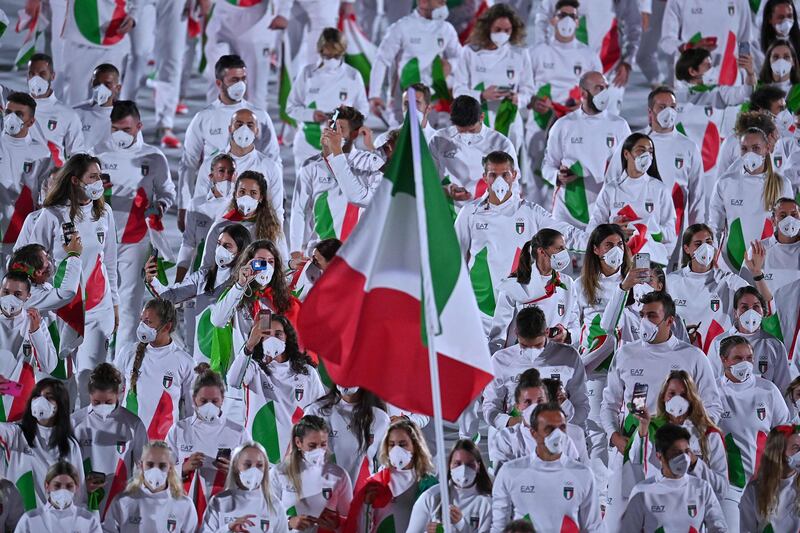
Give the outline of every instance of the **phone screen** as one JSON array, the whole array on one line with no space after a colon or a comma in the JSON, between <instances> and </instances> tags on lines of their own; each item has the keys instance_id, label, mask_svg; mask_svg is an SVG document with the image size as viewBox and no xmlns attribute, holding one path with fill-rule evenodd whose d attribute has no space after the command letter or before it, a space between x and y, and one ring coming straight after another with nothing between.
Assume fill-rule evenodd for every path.
<instances>
[{"instance_id":1,"label":"phone screen","mask_svg":"<svg viewBox=\"0 0 800 533\"><path fill-rule=\"evenodd\" d=\"M650 253L639 253L635 255L634 260L636 269L649 268L650 266Z\"/></svg>"},{"instance_id":2,"label":"phone screen","mask_svg":"<svg viewBox=\"0 0 800 533\"><path fill-rule=\"evenodd\" d=\"M272 312L269 310L262 310L259 314L259 328L263 330L270 329Z\"/></svg>"},{"instance_id":3,"label":"phone screen","mask_svg":"<svg viewBox=\"0 0 800 533\"><path fill-rule=\"evenodd\" d=\"M75 227L74 223L70 222L66 222L61 225L62 229L62 232L65 244L69 244L71 237L75 232Z\"/></svg>"},{"instance_id":4,"label":"phone screen","mask_svg":"<svg viewBox=\"0 0 800 533\"><path fill-rule=\"evenodd\" d=\"M218 460L222 458L227 459L229 460L231 456L231 449L229 448L219 448L217 454L216 459Z\"/></svg>"},{"instance_id":5,"label":"phone screen","mask_svg":"<svg viewBox=\"0 0 800 533\"><path fill-rule=\"evenodd\" d=\"M635 383L632 397L633 411L637 413L641 413L645 412L647 403L647 395L649 386L647 384Z\"/></svg>"}]
</instances>

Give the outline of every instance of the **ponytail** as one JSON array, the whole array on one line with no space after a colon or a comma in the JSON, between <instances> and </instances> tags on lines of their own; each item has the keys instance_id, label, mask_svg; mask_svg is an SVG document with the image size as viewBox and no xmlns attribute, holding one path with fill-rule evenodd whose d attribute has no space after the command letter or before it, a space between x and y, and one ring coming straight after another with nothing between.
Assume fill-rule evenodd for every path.
<instances>
[{"instance_id":1,"label":"ponytail","mask_svg":"<svg viewBox=\"0 0 800 533\"><path fill-rule=\"evenodd\" d=\"M144 309L151 309L155 311L163 328L169 322L173 328L176 321L176 313L175 308L172 302L161 299L153 299L146 303ZM137 393L137 382L141 373L141 369L145 355L147 343L137 343L131 375L131 379L130 388L132 392Z\"/></svg>"},{"instance_id":2,"label":"ponytail","mask_svg":"<svg viewBox=\"0 0 800 533\"><path fill-rule=\"evenodd\" d=\"M762 199L766 210L771 212L774 205L781 196L781 187L782 189L781 177L775 170L772 164L772 158L768 155L765 159L765 174L766 178L762 195Z\"/></svg>"}]
</instances>

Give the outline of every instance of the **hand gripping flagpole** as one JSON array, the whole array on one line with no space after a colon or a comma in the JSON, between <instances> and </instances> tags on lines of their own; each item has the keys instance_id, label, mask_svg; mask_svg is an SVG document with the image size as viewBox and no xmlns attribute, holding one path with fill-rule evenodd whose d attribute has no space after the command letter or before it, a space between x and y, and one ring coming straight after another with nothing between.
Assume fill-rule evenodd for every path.
<instances>
[{"instance_id":1,"label":"hand gripping flagpole","mask_svg":"<svg viewBox=\"0 0 800 533\"><path fill-rule=\"evenodd\" d=\"M417 112L415 89L409 88L407 93L408 101L408 117L410 124L412 155L421 262L421 270L423 283L422 300L425 312L425 327L428 349L434 424L437 453L437 466L441 499L441 516L444 533L451 533L452 529L449 510L450 508L445 447L438 359L434 343L435 336L441 332L441 326L438 319L438 312L435 301L430 263L425 205L425 196L421 159L421 128Z\"/></svg>"}]
</instances>

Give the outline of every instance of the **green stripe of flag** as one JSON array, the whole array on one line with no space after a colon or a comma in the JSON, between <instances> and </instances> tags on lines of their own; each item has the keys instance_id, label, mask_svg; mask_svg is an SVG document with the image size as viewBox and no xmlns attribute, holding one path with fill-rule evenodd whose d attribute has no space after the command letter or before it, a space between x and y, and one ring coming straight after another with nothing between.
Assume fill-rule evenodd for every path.
<instances>
[{"instance_id":1,"label":"green stripe of flag","mask_svg":"<svg viewBox=\"0 0 800 533\"><path fill-rule=\"evenodd\" d=\"M137 394L133 391L129 391L126 397L125 406L126 409L133 414L138 416L138 401Z\"/></svg>"},{"instance_id":2,"label":"green stripe of flag","mask_svg":"<svg viewBox=\"0 0 800 533\"><path fill-rule=\"evenodd\" d=\"M575 36L576 40L584 44L585 46L589 44L587 23L585 14L584 16L580 16L578 25L576 29Z\"/></svg>"},{"instance_id":3,"label":"green stripe of flag","mask_svg":"<svg viewBox=\"0 0 800 533\"><path fill-rule=\"evenodd\" d=\"M747 480L745 474L741 450L736 443L732 434L727 434L724 439L726 452L728 461L728 472L730 485L740 488L744 488Z\"/></svg>"},{"instance_id":4,"label":"green stripe of flag","mask_svg":"<svg viewBox=\"0 0 800 533\"><path fill-rule=\"evenodd\" d=\"M384 518L378 526L375 533L395 533L395 525L394 514L390 514L390 515Z\"/></svg>"},{"instance_id":5,"label":"green stripe of flag","mask_svg":"<svg viewBox=\"0 0 800 533\"><path fill-rule=\"evenodd\" d=\"M490 270L488 262L488 248L484 247L475 257L470 273L470 279L480 311L489 316L494 316L496 304Z\"/></svg>"},{"instance_id":6,"label":"green stripe of flag","mask_svg":"<svg viewBox=\"0 0 800 533\"><path fill-rule=\"evenodd\" d=\"M278 436L278 431L276 418L274 401L270 400L259 409L254 418L252 429L252 436L254 440L262 445L267 450L268 459L271 464L275 464L279 463L282 457Z\"/></svg>"},{"instance_id":7,"label":"green stripe of flag","mask_svg":"<svg viewBox=\"0 0 800 533\"><path fill-rule=\"evenodd\" d=\"M19 492L22 499L25 511L29 511L35 509L37 504L32 471L28 471L18 478L15 484Z\"/></svg>"},{"instance_id":8,"label":"green stripe of flag","mask_svg":"<svg viewBox=\"0 0 800 533\"><path fill-rule=\"evenodd\" d=\"M303 125L304 138L308 144L318 150L322 150L321 141L322 128L320 124L316 122L304 122ZM308 107L311 109L316 109L316 102L312 102Z\"/></svg>"},{"instance_id":9,"label":"green stripe of flag","mask_svg":"<svg viewBox=\"0 0 800 533\"><path fill-rule=\"evenodd\" d=\"M546 130L547 127L553 115L553 110L549 110L545 113L541 113L534 111L534 120L541 130ZM548 83L539 88L536 95L539 98L546 98L550 99L552 90L551 84Z\"/></svg>"},{"instance_id":10,"label":"green stripe of flag","mask_svg":"<svg viewBox=\"0 0 800 533\"><path fill-rule=\"evenodd\" d=\"M450 100L450 92L446 82L446 77L444 73L444 68L442 58L437 54L432 64L432 82L431 87L433 100Z\"/></svg>"},{"instance_id":11,"label":"green stripe of flag","mask_svg":"<svg viewBox=\"0 0 800 533\"><path fill-rule=\"evenodd\" d=\"M511 125L513 124L517 116L518 108L510 99L506 98L499 105L495 118L494 129L503 135L508 136Z\"/></svg>"},{"instance_id":12,"label":"green stripe of flag","mask_svg":"<svg viewBox=\"0 0 800 533\"><path fill-rule=\"evenodd\" d=\"M784 341L784 337L780 323L779 314L775 313L770 315L765 316L762 320L761 325L762 330L774 336L782 342Z\"/></svg>"},{"instance_id":13,"label":"green stripe of flag","mask_svg":"<svg viewBox=\"0 0 800 533\"><path fill-rule=\"evenodd\" d=\"M324 191L315 200L313 209L314 213L314 221L315 231L321 240L336 237L336 233L333 216L328 201L328 191Z\"/></svg>"},{"instance_id":14,"label":"green stripe of flag","mask_svg":"<svg viewBox=\"0 0 800 533\"><path fill-rule=\"evenodd\" d=\"M418 58L414 57L409 60L403 67L400 74L400 84L401 90L405 91L410 86L416 83L420 83L421 79Z\"/></svg>"},{"instance_id":15,"label":"green stripe of flag","mask_svg":"<svg viewBox=\"0 0 800 533\"><path fill-rule=\"evenodd\" d=\"M371 65L365 53L360 53L358 54L345 54L344 59L345 63L353 67L360 73L365 85L368 85L371 72Z\"/></svg>"},{"instance_id":16,"label":"green stripe of flag","mask_svg":"<svg viewBox=\"0 0 800 533\"><path fill-rule=\"evenodd\" d=\"M728 237L726 247L729 259L736 272L740 270L743 263L746 251L746 244L744 238L741 219L737 218L731 223Z\"/></svg>"},{"instance_id":17,"label":"green stripe of flag","mask_svg":"<svg viewBox=\"0 0 800 533\"><path fill-rule=\"evenodd\" d=\"M102 44L102 37L100 33L100 21L98 4L98 0L74 0L73 15L79 31L87 40L95 44Z\"/></svg>"},{"instance_id":18,"label":"green stripe of flag","mask_svg":"<svg viewBox=\"0 0 800 533\"><path fill-rule=\"evenodd\" d=\"M800 84L794 84L791 88L786 98L787 109L794 114L800 107Z\"/></svg>"},{"instance_id":19,"label":"green stripe of flag","mask_svg":"<svg viewBox=\"0 0 800 533\"><path fill-rule=\"evenodd\" d=\"M573 181L569 183L565 186L565 205L571 216L577 220L585 224L589 222L589 214L588 201L586 195L584 177L584 170L580 162L575 162L570 168L571 172L578 177Z\"/></svg>"}]
</instances>

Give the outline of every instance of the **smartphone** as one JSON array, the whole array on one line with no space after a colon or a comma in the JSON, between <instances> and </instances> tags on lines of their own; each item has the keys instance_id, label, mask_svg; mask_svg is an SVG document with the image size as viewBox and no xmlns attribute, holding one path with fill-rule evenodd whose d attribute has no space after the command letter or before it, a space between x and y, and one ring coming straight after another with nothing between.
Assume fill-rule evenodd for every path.
<instances>
[{"instance_id":1,"label":"smartphone","mask_svg":"<svg viewBox=\"0 0 800 533\"><path fill-rule=\"evenodd\" d=\"M271 325L272 318L272 312L269 310L261 310L259 313L259 328L262 330L266 330L270 329Z\"/></svg>"},{"instance_id":2,"label":"smartphone","mask_svg":"<svg viewBox=\"0 0 800 533\"><path fill-rule=\"evenodd\" d=\"M649 386L647 384L635 383L632 398L632 410L636 413L644 413L646 410L647 395Z\"/></svg>"},{"instance_id":3,"label":"smartphone","mask_svg":"<svg viewBox=\"0 0 800 533\"><path fill-rule=\"evenodd\" d=\"M267 269L267 261L263 259L255 259L251 261L251 266L252 270L257 272L259 271L263 271Z\"/></svg>"},{"instance_id":4,"label":"smartphone","mask_svg":"<svg viewBox=\"0 0 800 533\"><path fill-rule=\"evenodd\" d=\"M67 245L70 243L72 235L76 233L75 226L73 222L66 222L61 225L62 229L62 233L65 245Z\"/></svg>"},{"instance_id":5,"label":"smartphone","mask_svg":"<svg viewBox=\"0 0 800 533\"><path fill-rule=\"evenodd\" d=\"M8 380L7 382L0 384L0 395L9 395L13 397L19 397L22 393L22 385L17 382Z\"/></svg>"},{"instance_id":6,"label":"smartphone","mask_svg":"<svg viewBox=\"0 0 800 533\"><path fill-rule=\"evenodd\" d=\"M106 480L106 474L101 472L93 471L86 475L87 481L91 481L95 484L104 484Z\"/></svg>"},{"instance_id":7,"label":"smartphone","mask_svg":"<svg viewBox=\"0 0 800 533\"><path fill-rule=\"evenodd\" d=\"M634 257L634 269L650 269L650 253L637 253Z\"/></svg>"},{"instance_id":8,"label":"smartphone","mask_svg":"<svg viewBox=\"0 0 800 533\"><path fill-rule=\"evenodd\" d=\"M549 338L553 338L557 336L558 335L560 331L558 327L550 327L552 328L548 328L548 334L547 334Z\"/></svg>"},{"instance_id":9,"label":"smartphone","mask_svg":"<svg viewBox=\"0 0 800 533\"><path fill-rule=\"evenodd\" d=\"M101 173L100 175L104 188L108 188L111 187L111 179L109 174L105 173Z\"/></svg>"},{"instance_id":10,"label":"smartphone","mask_svg":"<svg viewBox=\"0 0 800 533\"><path fill-rule=\"evenodd\" d=\"M513 87L509 86L498 86L497 89L500 92L504 93L508 93L513 91Z\"/></svg>"},{"instance_id":11,"label":"smartphone","mask_svg":"<svg viewBox=\"0 0 800 533\"><path fill-rule=\"evenodd\" d=\"M339 109L337 108L334 112L331 118L329 125L330 129L331 129L335 131L336 129L336 123L338 119L339 113Z\"/></svg>"},{"instance_id":12,"label":"smartphone","mask_svg":"<svg viewBox=\"0 0 800 533\"><path fill-rule=\"evenodd\" d=\"M313 284L318 280L322 273L322 271L317 264L312 262L306 269L306 276Z\"/></svg>"},{"instance_id":13,"label":"smartphone","mask_svg":"<svg viewBox=\"0 0 800 533\"><path fill-rule=\"evenodd\" d=\"M738 53L740 56L749 55L751 54L750 42L743 41L738 43Z\"/></svg>"},{"instance_id":14,"label":"smartphone","mask_svg":"<svg viewBox=\"0 0 800 533\"><path fill-rule=\"evenodd\" d=\"M216 459L217 460L223 459L230 460L232 451L231 452L231 448L219 448L217 452Z\"/></svg>"}]
</instances>

